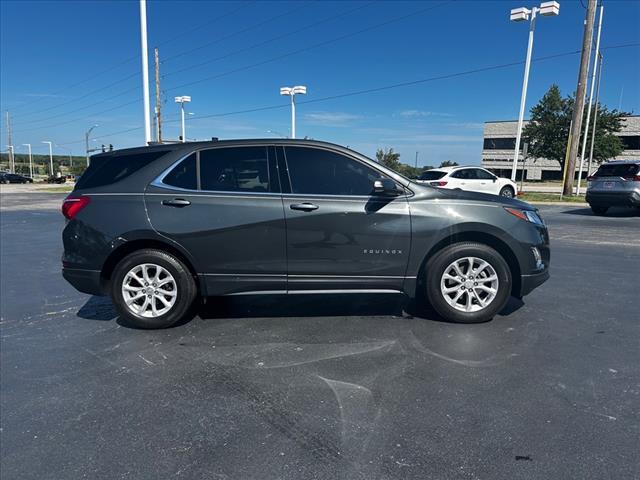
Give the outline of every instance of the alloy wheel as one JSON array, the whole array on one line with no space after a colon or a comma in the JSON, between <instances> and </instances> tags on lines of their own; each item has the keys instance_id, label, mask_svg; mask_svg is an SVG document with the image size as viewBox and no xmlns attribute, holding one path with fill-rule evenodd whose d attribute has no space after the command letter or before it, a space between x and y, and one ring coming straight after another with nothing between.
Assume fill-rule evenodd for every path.
<instances>
[{"instance_id":1,"label":"alloy wheel","mask_svg":"<svg viewBox=\"0 0 640 480\"><path fill-rule=\"evenodd\" d=\"M163 315L170 311L177 299L177 284L171 273L166 269L156 264L146 263L133 267L125 276L122 283L122 296L128 309L138 316L149 318L155 318Z\"/></svg>"},{"instance_id":2,"label":"alloy wheel","mask_svg":"<svg viewBox=\"0 0 640 480\"><path fill-rule=\"evenodd\" d=\"M477 257L465 257L454 261L443 272L440 283L441 293L448 304L457 310L464 312L476 312L484 309L493 302L498 292L499 282L497 272L490 263Z\"/></svg>"}]
</instances>

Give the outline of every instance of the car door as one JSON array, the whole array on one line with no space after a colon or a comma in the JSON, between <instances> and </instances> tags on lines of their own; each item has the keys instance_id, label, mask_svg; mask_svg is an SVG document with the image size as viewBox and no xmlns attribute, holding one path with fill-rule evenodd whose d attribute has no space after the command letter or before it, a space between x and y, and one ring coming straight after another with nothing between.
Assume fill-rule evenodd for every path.
<instances>
[{"instance_id":1,"label":"car door","mask_svg":"<svg viewBox=\"0 0 640 480\"><path fill-rule=\"evenodd\" d=\"M477 169L469 168L465 168L454 171L451 175L451 178L455 178L457 181L456 187L466 191L470 191L481 192L480 179L477 178L475 171Z\"/></svg>"},{"instance_id":2,"label":"car door","mask_svg":"<svg viewBox=\"0 0 640 480\"><path fill-rule=\"evenodd\" d=\"M278 150L281 157L278 164L283 175L283 197L287 231L287 250L288 290L292 292L304 290L401 290L409 256L411 228L409 208L404 188L397 186L403 193L396 196L385 196L373 194L374 181L385 177L382 173L364 162L341 152L314 146L288 146Z\"/></svg>"},{"instance_id":3,"label":"car door","mask_svg":"<svg viewBox=\"0 0 640 480\"><path fill-rule=\"evenodd\" d=\"M195 268L206 280L207 294L214 295L264 290L286 291L286 252L284 214L279 182L275 165L270 162L268 151L275 152L272 146L238 146L206 149L195 152L179 162L149 186L145 198L150 222L155 230L177 243L192 256Z\"/></svg>"},{"instance_id":4,"label":"car door","mask_svg":"<svg viewBox=\"0 0 640 480\"><path fill-rule=\"evenodd\" d=\"M474 169L475 175L479 182L478 187L479 191L485 193L498 195L500 187L497 181L496 177L486 170L479 168Z\"/></svg>"}]
</instances>

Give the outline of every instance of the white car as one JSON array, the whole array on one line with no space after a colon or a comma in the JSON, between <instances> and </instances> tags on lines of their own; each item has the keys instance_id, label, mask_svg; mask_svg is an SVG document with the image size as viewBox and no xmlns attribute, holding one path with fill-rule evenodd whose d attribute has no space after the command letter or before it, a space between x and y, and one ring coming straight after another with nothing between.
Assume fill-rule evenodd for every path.
<instances>
[{"instance_id":1,"label":"white car","mask_svg":"<svg viewBox=\"0 0 640 480\"><path fill-rule=\"evenodd\" d=\"M485 193L509 197L515 197L518 192L516 183L509 179L497 177L487 170L477 167L453 166L455 167L444 167L428 170L421 174L417 182L431 185L439 188L456 189Z\"/></svg>"}]
</instances>

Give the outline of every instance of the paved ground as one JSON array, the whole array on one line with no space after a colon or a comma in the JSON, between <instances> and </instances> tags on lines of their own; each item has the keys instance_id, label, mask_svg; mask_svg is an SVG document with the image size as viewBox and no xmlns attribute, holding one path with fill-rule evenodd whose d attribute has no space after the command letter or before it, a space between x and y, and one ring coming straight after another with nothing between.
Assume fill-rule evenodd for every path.
<instances>
[{"instance_id":1,"label":"paved ground","mask_svg":"<svg viewBox=\"0 0 640 480\"><path fill-rule=\"evenodd\" d=\"M57 210L62 194L3 195L1 199L1 359L1 479L13 479L312 479L624 479L640 478L640 319L638 315L638 275L640 268L640 218L622 210L611 217L595 217L581 207L541 207L551 230L553 253L552 279L521 303L513 301L504 314L482 325L453 325L403 314L401 299L392 296L256 298L217 302L188 324L164 331L137 331L120 326L109 300L77 294L60 276L60 231L64 222Z\"/></svg>"}]
</instances>

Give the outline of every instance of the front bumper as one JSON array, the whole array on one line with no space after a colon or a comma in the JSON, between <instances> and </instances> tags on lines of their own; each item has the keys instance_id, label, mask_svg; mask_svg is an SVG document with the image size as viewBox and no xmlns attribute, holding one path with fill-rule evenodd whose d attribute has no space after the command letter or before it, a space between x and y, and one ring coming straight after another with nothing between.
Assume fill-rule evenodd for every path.
<instances>
[{"instance_id":1,"label":"front bumper","mask_svg":"<svg viewBox=\"0 0 640 480\"><path fill-rule=\"evenodd\" d=\"M67 268L62 268L62 274L64 279L80 292L95 295L101 296L106 294L103 287L101 277L101 272L96 270L91 270Z\"/></svg>"},{"instance_id":2,"label":"front bumper","mask_svg":"<svg viewBox=\"0 0 640 480\"><path fill-rule=\"evenodd\" d=\"M520 287L520 291L518 297L522 298L549 279L550 276L548 267L544 270L535 274L525 275L521 275Z\"/></svg>"},{"instance_id":3,"label":"front bumper","mask_svg":"<svg viewBox=\"0 0 640 480\"><path fill-rule=\"evenodd\" d=\"M601 192L599 191L587 191L586 198L587 203L591 205L607 207L612 206L640 206L640 193L636 191L606 192L608 191Z\"/></svg>"}]
</instances>

